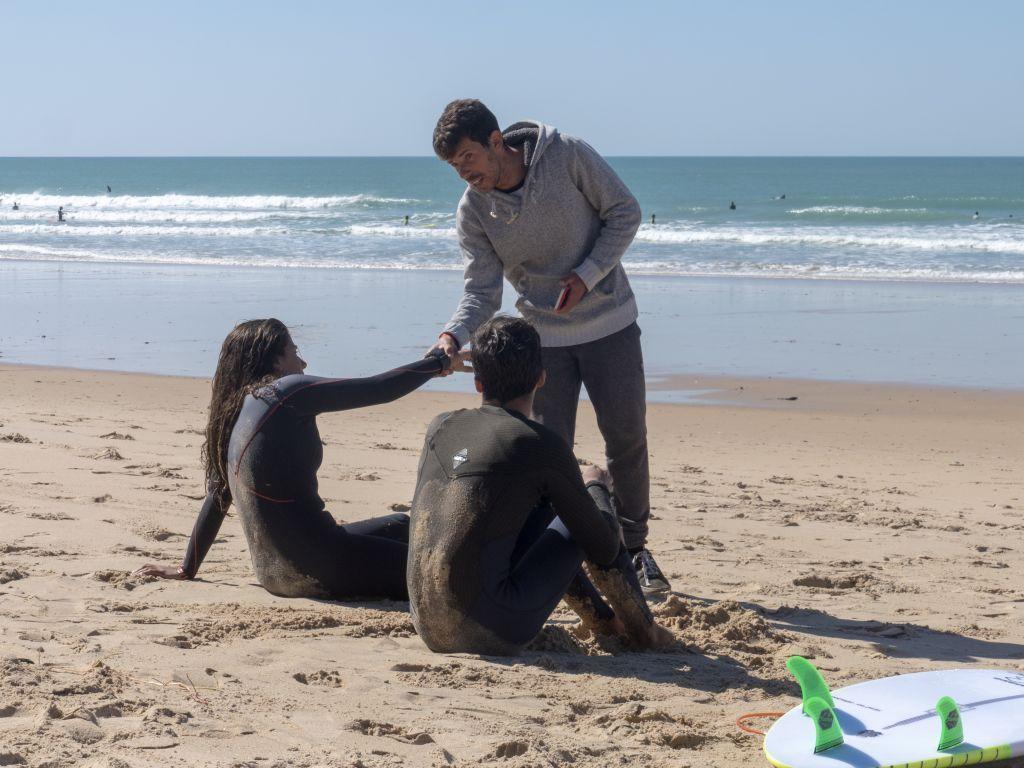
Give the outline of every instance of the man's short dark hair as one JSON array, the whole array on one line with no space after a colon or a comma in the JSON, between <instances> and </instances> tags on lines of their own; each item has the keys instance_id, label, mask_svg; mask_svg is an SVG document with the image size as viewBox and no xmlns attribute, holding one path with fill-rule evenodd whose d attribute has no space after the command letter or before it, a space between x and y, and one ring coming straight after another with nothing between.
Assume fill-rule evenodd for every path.
<instances>
[{"instance_id":1,"label":"man's short dark hair","mask_svg":"<svg viewBox=\"0 0 1024 768\"><path fill-rule=\"evenodd\" d=\"M453 101L447 105L437 123L433 135L433 148L438 157L446 161L452 157L459 143L464 137L488 147L492 132L500 129L496 117L483 103L475 99L461 99Z\"/></svg>"},{"instance_id":2,"label":"man's short dark hair","mask_svg":"<svg viewBox=\"0 0 1024 768\"><path fill-rule=\"evenodd\" d=\"M484 399L505 403L527 394L533 390L543 372L540 338L536 330L528 321L517 317L497 316L483 324L472 337L472 364L475 378L481 383Z\"/></svg>"}]
</instances>

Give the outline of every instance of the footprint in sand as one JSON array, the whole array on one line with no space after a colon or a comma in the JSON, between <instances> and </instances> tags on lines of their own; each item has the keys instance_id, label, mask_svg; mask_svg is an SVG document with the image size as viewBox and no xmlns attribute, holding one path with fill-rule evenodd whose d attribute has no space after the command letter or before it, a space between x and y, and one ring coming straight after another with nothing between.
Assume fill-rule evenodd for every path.
<instances>
[{"instance_id":1,"label":"footprint in sand","mask_svg":"<svg viewBox=\"0 0 1024 768\"><path fill-rule=\"evenodd\" d=\"M350 722L349 728L368 736L379 736L391 738L404 743L420 745L434 743L434 739L427 732L411 732L404 728L393 724L364 719L360 719Z\"/></svg>"},{"instance_id":2,"label":"footprint in sand","mask_svg":"<svg viewBox=\"0 0 1024 768\"><path fill-rule=\"evenodd\" d=\"M820 589L841 590L857 589L872 586L877 582L877 578L869 574L861 573L836 576L829 576L812 574L795 578L792 582L795 586L801 586Z\"/></svg>"},{"instance_id":3,"label":"footprint in sand","mask_svg":"<svg viewBox=\"0 0 1024 768\"><path fill-rule=\"evenodd\" d=\"M28 517L34 519L52 521L61 521L76 520L76 517L60 512L49 512L43 513L39 512L29 513ZM59 500L72 497L55 497Z\"/></svg>"},{"instance_id":4,"label":"footprint in sand","mask_svg":"<svg viewBox=\"0 0 1024 768\"><path fill-rule=\"evenodd\" d=\"M9 583L21 579L26 578L28 574L16 568L5 568L0 570L0 585Z\"/></svg>"},{"instance_id":5,"label":"footprint in sand","mask_svg":"<svg viewBox=\"0 0 1024 768\"><path fill-rule=\"evenodd\" d=\"M96 460L116 460L120 461L125 460L125 457L112 447L107 447L87 455L86 458L90 458Z\"/></svg>"},{"instance_id":6,"label":"footprint in sand","mask_svg":"<svg viewBox=\"0 0 1024 768\"><path fill-rule=\"evenodd\" d=\"M113 431L99 436L102 439L130 440L134 440L135 439L132 435L124 433L120 433Z\"/></svg>"},{"instance_id":7,"label":"footprint in sand","mask_svg":"<svg viewBox=\"0 0 1024 768\"><path fill-rule=\"evenodd\" d=\"M628 703L609 713L603 714L593 718L592 723L602 727L619 738L632 735L640 744L666 746L672 749L696 749L714 738L694 721L682 716L673 716L661 710L648 708L642 703Z\"/></svg>"},{"instance_id":8,"label":"footprint in sand","mask_svg":"<svg viewBox=\"0 0 1024 768\"><path fill-rule=\"evenodd\" d=\"M92 575L92 579L120 588L130 591L140 585L156 581L156 577L143 575L136 576L131 571L123 571L111 569L97 570Z\"/></svg>"},{"instance_id":9,"label":"footprint in sand","mask_svg":"<svg viewBox=\"0 0 1024 768\"><path fill-rule=\"evenodd\" d=\"M327 687L343 687L344 684L340 674L336 671L321 670L311 673L304 673L300 672L292 674L292 678L303 685L319 685Z\"/></svg>"},{"instance_id":10,"label":"footprint in sand","mask_svg":"<svg viewBox=\"0 0 1024 768\"><path fill-rule=\"evenodd\" d=\"M133 527L133 532L145 539L153 541L162 542L173 537L180 537L184 538L184 534L175 533L150 523L141 523Z\"/></svg>"},{"instance_id":11,"label":"footprint in sand","mask_svg":"<svg viewBox=\"0 0 1024 768\"><path fill-rule=\"evenodd\" d=\"M492 752L488 756L489 758L504 759L508 759L524 755L529 750L529 746L525 741L515 740L499 743Z\"/></svg>"}]
</instances>

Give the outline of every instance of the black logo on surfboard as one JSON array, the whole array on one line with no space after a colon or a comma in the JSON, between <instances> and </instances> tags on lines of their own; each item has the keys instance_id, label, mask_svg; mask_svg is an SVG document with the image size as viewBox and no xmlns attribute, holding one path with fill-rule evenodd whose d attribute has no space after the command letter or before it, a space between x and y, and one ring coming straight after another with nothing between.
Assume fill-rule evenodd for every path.
<instances>
[{"instance_id":1,"label":"black logo on surfboard","mask_svg":"<svg viewBox=\"0 0 1024 768\"><path fill-rule=\"evenodd\" d=\"M827 708L822 710L818 718L818 724L821 730L827 730L831 728L834 722L834 718L831 710Z\"/></svg>"}]
</instances>

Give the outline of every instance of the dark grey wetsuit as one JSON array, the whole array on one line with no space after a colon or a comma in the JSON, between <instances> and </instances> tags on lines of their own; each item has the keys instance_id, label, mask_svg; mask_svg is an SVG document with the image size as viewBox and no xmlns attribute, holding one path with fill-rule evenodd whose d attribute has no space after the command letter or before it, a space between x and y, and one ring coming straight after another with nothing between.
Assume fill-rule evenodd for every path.
<instances>
[{"instance_id":1,"label":"dark grey wetsuit","mask_svg":"<svg viewBox=\"0 0 1024 768\"><path fill-rule=\"evenodd\" d=\"M230 502L239 509L256 577L269 592L287 597L372 598L406 599L408 516L399 514L340 526L326 509L318 493L317 473L324 453L316 422L317 414L386 403L409 393L439 373L446 360L433 356L373 377L354 379L329 379L303 375L284 376L247 396L232 431L228 454L230 499L222 503L213 493L207 497L194 528L183 565L187 577L194 577L217 533Z\"/></svg>"},{"instance_id":2,"label":"dark grey wetsuit","mask_svg":"<svg viewBox=\"0 0 1024 768\"><path fill-rule=\"evenodd\" d=\"M435 651L506 655L518 653L537 633L580 572L583 558L601 567L620 562L622 553L619 525L602 485L585 488L577 461L563 439L549 429L514 412L487 404L477 409L441 414L429 427L421 457L410 531L408 582L413 622L427 646Z\"/></svg>"}]
</instances>

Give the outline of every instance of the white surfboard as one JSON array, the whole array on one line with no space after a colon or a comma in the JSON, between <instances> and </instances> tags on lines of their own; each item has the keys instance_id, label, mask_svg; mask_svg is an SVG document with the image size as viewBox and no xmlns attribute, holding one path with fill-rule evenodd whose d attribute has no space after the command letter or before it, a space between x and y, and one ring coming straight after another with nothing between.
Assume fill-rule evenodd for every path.
<instances>
[{"instance_id":1,"label":"white surfboard","mask_svg":"<svg viewBox=\"0 0 1024 768\"><path fill-rule=\"evenodd\" d=\"M997 670L962 669L909 674L870 681L831 691L834 707L830 708L842 734L842 743L815 753L817 728L801 704L781 717L768 731L763 745L767 759L778 768L942 768L983 763L1024 754L1024 674ZM948 722L962 725L963 743L942 750L938 748L943 729L936 703L945 696L955 700L960 715L947 717ZM821 717L827 726L832 720L827 713Z\"/></svg>"}]
</instances>

